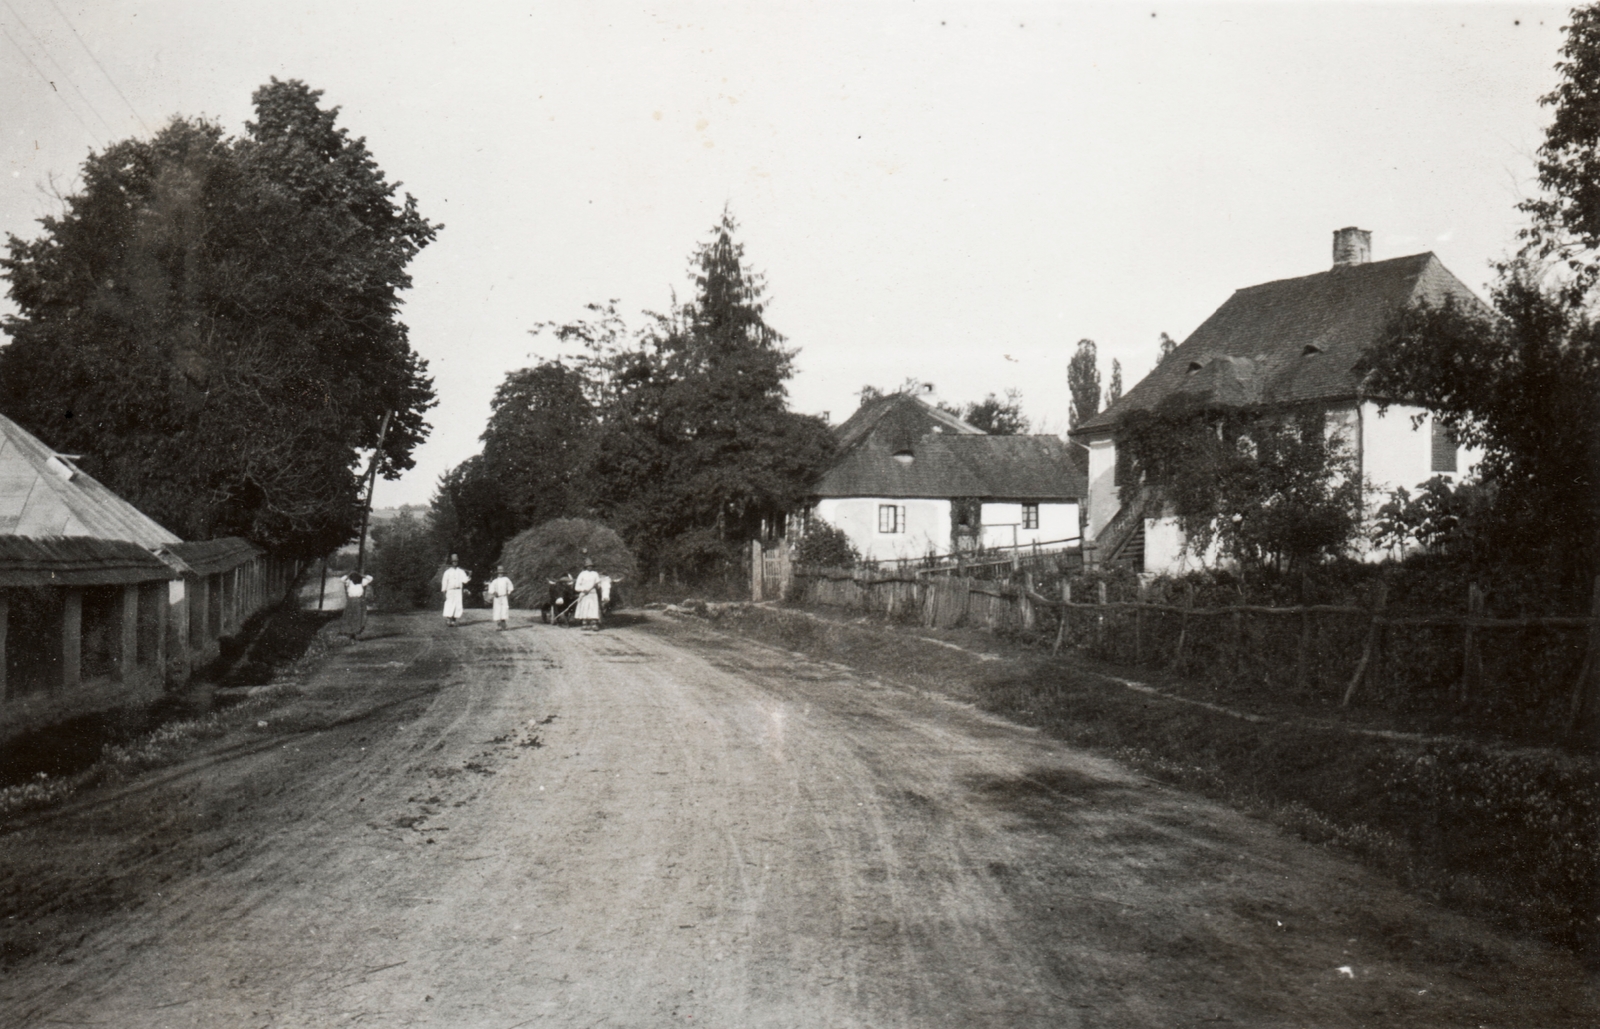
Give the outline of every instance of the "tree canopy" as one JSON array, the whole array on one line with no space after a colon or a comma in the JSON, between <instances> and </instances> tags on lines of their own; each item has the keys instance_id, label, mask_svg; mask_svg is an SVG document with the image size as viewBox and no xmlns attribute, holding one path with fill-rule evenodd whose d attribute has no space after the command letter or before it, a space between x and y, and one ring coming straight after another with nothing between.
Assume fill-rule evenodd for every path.
<instances>
[{"instance_id":1,"label":"tree canopy","mask_svg":"<svg viewBox=\"0 0 1600 1029\"><path fill-rule=\"evenodd\" d=\"M1003 398L989 392L982 401L956 405L940 403L939 408L957 416L971 425L991 435L1016 435L1029 433L1030 421L1021 411L1021 392L1013 388L1006 390Z\"/></svg>"},{"instance_id":2,"label":"tree canopy","mask_svg":"<svg viewBox=\"0 0 1600 1029\"><path fill-rule=\"evenodd\" d=\"M1542 568L1574 604L1588 594L1593 576L1600 572L1600 330L1592 316L1600 274L1600 48L1600 9L1592 6L1574 9L1558 66L1559 85L1541 101L1555 110L1539 153L1539 194L1518 206L1530 216L1521 253L1500 265L1490 313L1457 305L1420 305L1403 313L1365 357L1371 368L1367 384L1372 394L1418 404L1434 412L1466 445L1483 448L1480 474L1492 501L1473 515L1483 522L1469 535L1483 544L1478 559Z\"/></svg>"},{"instance_id":3,"label":"tree canopy","mask_svg":"<svg viewBox=\"0 0 1600 1029\"><path fill-rule=\"evenodd\" d=\"M739 544L799 505L833 453L834 439L822 420L788 410L786 384L793 371L794 352L765 320L765 280L748 268L733 217L726 212L691 258L692 298L632 330L611 303L590 305L586 317L570 323L540 325L535 334L581 350L569 363L550 361L510 374L497 393L479 463L441 484L442 527L467 539L470 528L493 520L464 518L463 503L509 512L509 521L495 522L500 541L545 519L563 515L595 518L616 529L650 569L699 575L730 564Z\"/></svg>"},{"instance_id":4,"label":"tree canopy","mask_svg":"<svg viewBox=\"0 0 1600 1029\"><path fill-rule=\"evenodd\" d=\"M241 535L280 553L307 558L354 538L359 522L359 461L376 444L385 412L394 412L378 465L391 478L412 465L411 453L429 430L422 414L435 403L432 384L398 317L409 262L438 232L407 194L401 202L363 142L336 125L338 110L319 107L320 93L299 82L273 80L253 94L256 118L239 138L204 120L175 118L151 138L124 140L86 158L80 188L32 241L10 236L1 265L20 313L3 324L12 341L0 350L0 409L58 449L81 454L85 469L186 539Z\"/></svg>"}]
</instances>

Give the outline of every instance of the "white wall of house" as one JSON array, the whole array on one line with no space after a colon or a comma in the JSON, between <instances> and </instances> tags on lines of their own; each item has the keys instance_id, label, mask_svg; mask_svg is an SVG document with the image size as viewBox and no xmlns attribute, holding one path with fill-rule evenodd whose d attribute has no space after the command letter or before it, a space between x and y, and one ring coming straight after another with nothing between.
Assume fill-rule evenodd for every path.
<instances>
[{"instance_id":1,"label":"white wall of house","mask_svg":"<svg viewBox=\"0 0 1600 1029\"><path fill-rule=\"evenodd\" d=\"M869 498L824 498L817 503L813 514L845 532L864 558L876 560L926 557L929 553L946 554L950 548L951 524L951 502L945 499ZM904 532L879 532L879 512L882 505L898 505L904 509Z\"/></svg>"},{"instance_id":2,"label":"white wall of house","mask_svg":"<svg viewBox=\"0 0 1600 1029\"><path fill-rule=\"evenodd\" d=\"M1368 493L1369 507L1381 505L1394 488L1403 487L1414 492L1417 485L1436 475L1443 475L1452 481L1459 481L1481 458L1481 452L1464 448L1458 449L1455 473L1434 470L1432 460L1432 436L1433 416L1419 407L1393 404L1381 415L1377 402L1362 402L1360 415L1363 434L1362 466L1364 475L1373 488ZM1421 415L1420 422L1413 428L1412 418Z\"/></svg>"},{"instance_id":3,"label":"white wall of house","mask_svg":"<svg viewBox=\"0 0 1600 1029\"><path fill-rule=\"evenodd\" d=\"M1459 448L1454 473L1433 469L1433 416L1418 406L1392 405L1380 415L1378 403L1369 401L1328 411L1329 433L1343 432L1350 441L1360 440L1360 470L1369 487L1364 495L1369 520L1397 486L1411 490L1436 474L1458 482L1481 460L1481 451ZM1184 552L1184 538L1175 518L1146 519L1145 571L1176 574L1217 562L1214 550L1202 559ZM1356 555L1373 561L1395 555L1371 548L1362 537L1355 547ZM1091 498L1091 523L1095 509ZM1420 415L1414 427L1413 417Z\"/></svg>"},{"instance_id":4,"label":"white wall of house","mask_svg":"<svg viewBox=\"0 0 1600 1029\"><path fill-rule=\"evenodd\" d=\"M1092 541L1116 513L1120 505L1119 490L1114 484L1115 462L1115 444L1108 436L1088 443L1089 458L1088 465L1088 536Z\"/></svg>"},{"instance_id":5,"label":"white wall of house","mask_svg":"<svg viewBox=\"0 0 1600 1029\"><path fill-rule=\"evenodd\" d=\"M1023 502L983 502L982 507L982 546L986 548L1009 547L1015 542L1025 546L1035 543L1050 543L1077 537L1080 531L1080 508L1077 502L1063 503L1038 502L1038 528L1023 528ZM1013 537L1013 524L1016 528Z\"/></svg>"}]
</instances>

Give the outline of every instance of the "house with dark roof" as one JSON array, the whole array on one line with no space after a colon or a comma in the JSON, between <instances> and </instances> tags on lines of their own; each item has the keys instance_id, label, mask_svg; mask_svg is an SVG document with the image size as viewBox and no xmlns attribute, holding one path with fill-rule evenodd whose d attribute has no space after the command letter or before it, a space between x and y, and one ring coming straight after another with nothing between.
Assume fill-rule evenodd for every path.
<instances>
[{"instance_id":1,"label":"house with dark roof","mask_svg":"<svg viewBox=\"0 0 1600 1029\"><path fill-rule=\"evenodd\" d=\"M1077 541L1086 486L1087 455L1081 447L1049 435L992 436L916 396L899 393L869 400L835 430L840 446L839 456L813 489L810 513L843 530L865 558L877 560L942 556L985 548Z\"/></svg>"},{"instance_id":2,"label":"house with dark roof","mask_svg":"<svg viewBox=\"0 0 1600 1029\"><path fill-rule=\"evenodd\" d=\"M237 631L249 615L283 592L291 572L242 539L185 542L77 467L73 456L58 453L11 420L0 415L0 741L26 729L92 711L135 705L158 697L167 684L186 680L192 667L217 654L219 638Z\"/></svg>"},{"instance_id":3,"label":"house with dark roof","mask_svg":"<svg viewBox=\"0 0 1600 1029\"><path fill-rule=\"evenodd\" d=\"M1411 488L1435 475L1453 477L1465 472L1476 456L1461 453L1443 425L1422 408L1396 403L1380 411L1384 398L1367 393L1362 356L1401 309L1421 301L1440 306L1447 301L1481 308L1483 303L1430 252L1372 262L1369 232L1352 227L1335 231L1331 269L1239 289L1159 365L1112 406L1071 431L1070 437L1089 448L1087 532L1098 560L1127 563L1148 571L1176 571L1200 559L1186 552L1175 520L1151 508L1148 494L1119 481L1114 427L1126 412L1151 409L1178 394L1221 406L1255 405L1287 409L1323 408L1331 431L1344 433L1362 479L1375 487L1367 495L1369 511L1396 486Z\"/></svg>"}]
</instances>

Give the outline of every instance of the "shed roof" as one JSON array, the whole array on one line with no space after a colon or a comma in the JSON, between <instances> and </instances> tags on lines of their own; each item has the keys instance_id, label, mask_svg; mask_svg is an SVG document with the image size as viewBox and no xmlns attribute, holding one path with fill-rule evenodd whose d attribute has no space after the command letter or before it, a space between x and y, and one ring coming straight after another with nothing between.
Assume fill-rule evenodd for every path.
<instances>
[{"instance_id":1,"label":"shed roof","mask_svg":"<svg viewBox=\"0 0 1600 1029\"><path fill-rule=\"evenodd\" d=\"M177 558L195 574L206 575L229 571L249 561L263 551L241 538L229 537L207 541L175 543L163 548L163 552Z\"/></svg>"},{"instance_id":2,"label":"shed roof","mask_svg":"<svg viewBox=\"0 0 1600 1029\"><path fill-rule=\"evenodd\" d=\"M0 586L80 586L135 583L175 578L175 572L153 554L135 543L86 537L25 537L0 534Z\"/></svg>"},{"instance_id":3,"label":"shed roof","mask_svg":"<svg viewBox=\"0 0 1600 1029\"><path fill-rule=\"evenodd\" d=\"M1448 299L1482 308L1482 302L1430 252L1382 261L1336 267L1316 274L1270 282L1238 290L1157 367L1111 407L1071 431L1075 437L1108 434L1118 418L1127 411L1149 409L1176 394L1190 394L1222 404L1293 404L1356 398L1365 372L1360 363L1365 350L1380 338L1390 320L1404 307L1419 300L1439 305Z\"/></svg>"},{"instance_id":4,"label":"shed roof","mask_svg":"<svg viewBox=\"0 0 1600 1029\"><path fill-rule=\"evenodd\" d=\"M7 417L0 416L0 535L35 537L84 537L131 542L149 549L179 542L179 538L74 465L71 456L58 454Z\"/></svg>"}]
</instances>

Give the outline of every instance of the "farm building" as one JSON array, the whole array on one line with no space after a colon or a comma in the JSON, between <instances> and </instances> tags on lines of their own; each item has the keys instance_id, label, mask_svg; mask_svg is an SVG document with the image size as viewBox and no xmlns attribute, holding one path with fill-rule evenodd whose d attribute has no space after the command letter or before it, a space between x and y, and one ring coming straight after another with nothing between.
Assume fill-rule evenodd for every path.
<instances>
[{"instance_id":1,"label":"farm building","mask_svg":"<svg viewBox=\"0 0 1600 1029\"><path fill-rule=\"evenodd\" d=\"M76 467L71 456L57 453L12 421L0 415L0 741L23 730L88 712L149 702L217 654L219 638L237 631L244 620L287 590L293 571L241 539L186 543Z\"/></svg>"},{"instance_id":2,"label":"farm building","mask_svg":"<svg viewBox=\"0 0 1600 1029\"><path fill-rule=\"evenodd\" d=\"M1080 504L1085 494L1085 462L1082 448L1050 435L990 435L915 396L901 393L869 400L836 429L841 455L814 487L810 513L844 530L863 557L876 560L918 558L996 548L1077 542L1080 528Z\"/></svg>"},{"instance_id":3,"label":"farm building","mask_svg":"<svg viewBox=\"0 0 1600 1029\"><path fill-rule=\"evenodd\" d=\"M1463 304L1482 308L1482 302L1431 253L1424 253L1375 262L1370 260L1370 232L1350 227L1334 232L1333 265L1328 271L1239 289L1169 356L1110 408L1071 431L1071 437L1087 446L1089 452L1087 534L1099 560L1127 564L1150 572L1179 571L1199 560L1185 551L1180 530L1149 492L1119 481L1115 434L1117 420L1129 411L1151 409L1180 393L1221 406L1257 406L1290 410L1321 407L1330 431L1344 434L1362 479L1373 487L1365 496L1369 513L1396 487L1412 488L1437 474L1451 479L1467 471L1477 455L1461 452L1442 424L1421 408L1395 402L1382 411L1383 400L1364 391L1363 352L1379 339L1393 315L1415 302Z\"/></svg>"}]
</instances>

